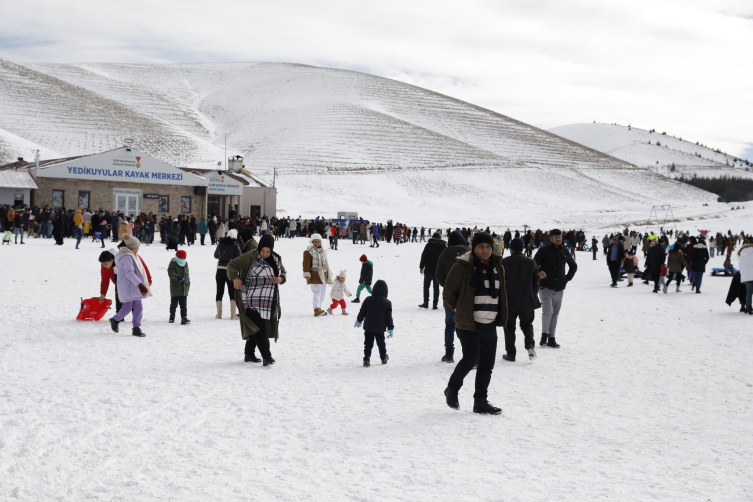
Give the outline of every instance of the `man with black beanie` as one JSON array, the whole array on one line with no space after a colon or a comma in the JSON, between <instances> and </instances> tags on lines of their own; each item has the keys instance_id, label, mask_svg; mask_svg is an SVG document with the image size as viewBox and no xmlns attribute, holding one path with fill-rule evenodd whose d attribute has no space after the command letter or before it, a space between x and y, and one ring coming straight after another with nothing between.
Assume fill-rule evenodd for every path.
<instances>
[{"instance_id":1,"label":"man with black beanie","mask_svg":"<svg viewBox=\"0 0 753 502\"><path fill-rule=\"evenodd\" d=\"M429 305L429 294L431 285L433 284L434 297L433 304L433 310L438 309L439 293L439 285L436 279L435 274L439 257L446 247L446 243L441 239L438 233L434 233L431 238L426 244L421 256L419 268L420 273L424 275L423 302L419 307L428 309Z\"/></svg>"},{"instance_id":2,"label":"man with black beanie","mask_svg":"<svg viewBox=\"0 0 753 502\"><path fill-rule=\"evenodd\" d=\"M489 385L496 357L497 336L496 327L505 325L508 317L505 275L501 257L493 255L494 241L490 235L481 231L473 236L472 250L458 257L447 277L443 294L443 298L448 307L455 310L454 320L456 324L459 339L463 348L463 357L456 367L445 390L446 402L452 409L459 409L458 394L465 377L471 370L478 359L475 387L473 413L500 414L502 410L490 404L487 399Z\"/></svg>"},{"instance_id":3,"label":"man with black beanie","mask_svg":"<svg viewBox=\"0 0 753 502\"><path fill-rule=\"evenodd\" d=\"M554 348L561 347L555 340L558 316L561 306L566 286L573 278L577 270L577 265L570 253L562 243L562 231L554 228L550 233L550 244L541 247L533 258L539 267L540 285L540 295L542 306L542 331L540 346L548 346ZM565 270L566 264L568 268L567 274Z\"/></svg>"},{"instance_id":4,"label":"man with black beanie","mask_svg":"<svg viewBox=\"0 0 753 502\"><path fill-rule=\"evenodd\" d=\"M444 287L447 276L452 267L455 263L457 257L469 252L470 248L465 240L459 232L455 231L448 234L448 246L444 249L439 257L435 271L435 278L439 285ZM454 318L454 309L449 308L446 302L443 302L445 313L445 355L441 358L442 362L454 363L454 337L456 329Z\"/></svg>"}]
</instances>

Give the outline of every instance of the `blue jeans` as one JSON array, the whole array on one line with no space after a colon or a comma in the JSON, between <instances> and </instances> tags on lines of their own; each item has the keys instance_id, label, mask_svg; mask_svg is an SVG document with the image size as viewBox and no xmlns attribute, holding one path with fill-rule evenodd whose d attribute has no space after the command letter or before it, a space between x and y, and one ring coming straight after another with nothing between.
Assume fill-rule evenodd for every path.
<instances>
[{"instance_id":1,"label":"blue jeans","mask_svg":"<svg viewBox=\"0 0 753 502\"><path fill-rule=\"evenodd\" d=\"M77 226L78 227L74 227L74 234L77 240L76 247L77 248L78 248L83 236L83 232L82 228Z\"/></svg>"},{"instance_id":2,"label":"blue jeans","mask_svg":"<svg viewBox=\"0 0 753 502\"><path fill-rule=\"evenodd\" d=\"M21 227L15 227L14 229L15 241L16 245L18 242L18 236L20 233L21 237L21 243L23 243L23 228Z\"/></svg>"},{"instance_id":3,"label":"blue jeans","mask_svg":"<svg viewBox=\"0 0 753 502\"><path fill-rule=\"evenodd\" d=\"M701 287L703 278L704 272L694 271L693 273L693 277L692 282L698 290Z\"/></svg>"},{"instance_id":4,"label":"blue jeans","mask_svg":"<svg viewBox=\"0 0 753 502\"><path fill-rule=\"evenodd\" d=\"M715 249L713 246L709 248L710 253L710 257L714 257Z\"/></svg>"},{"instance_id":5,"label":"blue jeans","mask_svg":"<svg viewBox=\"0 0 753 502\"><path fill-rule=\"evenodd\" d=\"M445 347L447 351L454 351L454 341L455 329L454 314L455 312L451 309L445 308Z\"/></svg>"},{"instance_id":6,"label":"blue jeans","mask_svg":"<svg viewBox=\"0 0 753 502\"><path fill-rule=\"evenodd\" d=\"M753 301L753 281L748 281L744 283L746 287L746 306L750 307Z\"/></svg>"}]
</instances>

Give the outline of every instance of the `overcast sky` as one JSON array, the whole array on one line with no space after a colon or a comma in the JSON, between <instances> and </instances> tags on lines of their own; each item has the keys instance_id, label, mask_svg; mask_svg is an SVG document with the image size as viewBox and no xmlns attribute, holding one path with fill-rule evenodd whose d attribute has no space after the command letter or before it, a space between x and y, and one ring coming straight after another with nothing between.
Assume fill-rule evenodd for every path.
<instances>
[{"instance_id":1,"label":"overcast sky","mask_svg":"<svg viewBox=\"0 0 753 502\"><path fill-rule=\"evenodd\" d=\"M98 0L0 0L0 58L21 62L128 62L135 63L244 61L291 62L356 70L401 80L474 103L541 128L595 121L658 129L753 161L753 0L673 0L589 1L583 0L443 1L409 1L219 0L137 0L117 2Z\"/></svg>"}]
</instances>

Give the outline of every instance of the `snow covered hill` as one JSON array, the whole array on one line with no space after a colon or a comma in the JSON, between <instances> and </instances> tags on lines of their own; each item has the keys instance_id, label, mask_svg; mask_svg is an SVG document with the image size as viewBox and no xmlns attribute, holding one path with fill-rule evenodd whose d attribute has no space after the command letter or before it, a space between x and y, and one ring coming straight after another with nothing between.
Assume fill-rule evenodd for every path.
<instances>
[{"instance_id":1,"label":"snow covered hill","mask_svg":"<svg viewBox=\"0 0 753 502\"><path fill-rule=\"evenodd\" d=\"M64 155L94 153L121 146L124 138L131 137L140 149L177 166L211 167L224 157L225 139L229 154L242 154L249 170L270 180L276 171L280 214L332 214L339 210L358 210L364 216L381 219L410 217L428 225L474 223L522 224L528 221L582 221L584 215L620 220L646 216L651 204L672 202L676 207L714 202L715 196L492 111L415 86L358 72L276 63L234 63L154 65L111 64L21 64L0 60L0 130ZM1 160L13 160L19 155L8 151Z\"/></svg>"},{"instance_id":2,"label":"snow covered hill","mask_svg":"<svg viewBox=\"0 0 753 502\"><path fill-rule=\"evenodd\" d=\"M694 175L706 177L736 176L753 178L753 165L743 160L713 149L660 132L654 132L629 126L597 123L563 125L548 130L550 132L625 161L671 177Z\"/></svg>"}]
</instances>

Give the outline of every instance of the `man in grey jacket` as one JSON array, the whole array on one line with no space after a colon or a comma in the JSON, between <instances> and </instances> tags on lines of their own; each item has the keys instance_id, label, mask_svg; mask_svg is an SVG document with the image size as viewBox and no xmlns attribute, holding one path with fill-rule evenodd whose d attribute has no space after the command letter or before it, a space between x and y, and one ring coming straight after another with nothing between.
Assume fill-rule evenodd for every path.
<instances>
[{"instance_id":1,"label":"man in grey jacket","mask_svg":"<svg viewBox=\"0 0 753 502\"><path fill-rule=\"evenodd\" d=\"M508 317L506 325L504 326L506 354L503 355L503 359L512 362L516 360L515 334L516 328L516 318L520 318L520 326L525 338L525 347L528 352L530 360L536 360L535 343L533 325L535 310L541 307L539 299L539 270L535 261L523 254L524 244L522 239L518 238L511 241L509 248L511 252L511 256L504 258L502 262L505 272L508 307Z\"/></svg>"}]
</instances>

